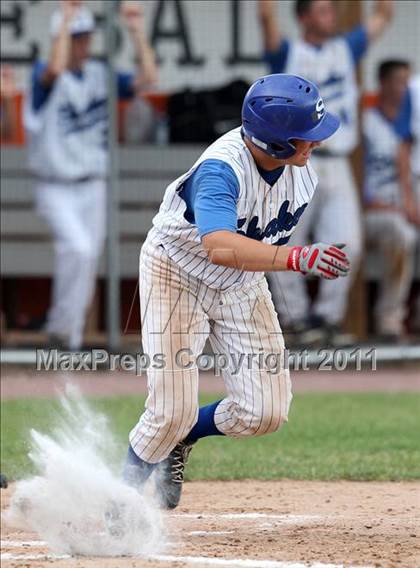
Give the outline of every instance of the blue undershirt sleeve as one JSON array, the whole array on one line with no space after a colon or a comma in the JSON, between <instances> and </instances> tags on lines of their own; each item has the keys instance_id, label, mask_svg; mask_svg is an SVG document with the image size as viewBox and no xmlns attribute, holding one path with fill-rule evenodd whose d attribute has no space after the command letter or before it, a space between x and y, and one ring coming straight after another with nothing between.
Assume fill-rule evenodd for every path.
<instances>
[{"instance_id":1,"label":"blue undershirt sleeve","mask_svg":"<svg viewBox=\"0 0 420 568\"><path fill-rule=\"evenodd\" d=\"M46 87L42 84L41 80L46 68L47 68L47 64L39 61L35 63L33 67L31 80L32 96L32 107L35 112L41 109L41 108L46 102L53 89L53 85Z\"/></svg>"},{"instance_id":2,"label":"blue undershirt sleeve","mask_svg":"<svg viewBox=\"0 0 420 568\"><path fill-rule=\"evenodd\" d=\"M288 40L282 40L277 50L272 52L266 51L264 54L264 61L269 65L271 73L281 73L285 71L286 64L290 45Z\"/></svg>"},{"instance_id":3,"label":"blue undershirt sleeve","mask_svg":"<svg viewBox=\"0 0 420 568\"><path fill-rule=\"evenodd\" d=\"M236 232L237 228L237 201L239 194L239 185L238 178L229 164L221 160L211 159L204 161L189 180L180 195L185 199L190 216L190 221L196 224L201 237L216 231L225 230Z\"/></svg>"},{"instance_id":4,"label":"blue undershirt sleeve","mask_svg":"<svg viewBox=\"0 0 420 568\"><path fill-rule=\"evenodd\" d=\"M411 128L412 114L412 104L410 94L410 92L407 88L407 91L402 102L400 111L398 116L395 122L395 128L398 135L403 141L407 142L411 142L413 139Z\"/></svg>"},{"instance_id":5,"label":"blue undershirt sleeve","mask_svg":"<svg viewBox=\"0 0 420 568\"><path fill-rule=\"evenodd\" d=\"M120 99L129 99L133 98L135 94L134 83L134 75L130 73L118 72L117 75L117 85L118 95Z\"/></svg>"},{"instance_id":6,"label":"blue undershirt sleeve","mask_svg":"<svg viewBox=\"0 0 420 568\"><path fill-rule=\"evenodd\" d=\"M366 27L363 25L358 25L348 32L343 36L348 45L352 55L353 59L355 65L357 65L367 50L369 41Z\"/></svg>"}]
</instances>

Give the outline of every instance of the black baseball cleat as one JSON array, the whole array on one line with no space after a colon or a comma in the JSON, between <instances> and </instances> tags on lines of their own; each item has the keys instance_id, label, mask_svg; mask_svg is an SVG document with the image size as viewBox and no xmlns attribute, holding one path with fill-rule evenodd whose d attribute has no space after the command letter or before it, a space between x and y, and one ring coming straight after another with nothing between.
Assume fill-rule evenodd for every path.
<instances>
[{"instance_id":1,"label":"black baseball cleat","mask_svg":"<svg viewBox=\"0 0 420 568\"><path fill-rule=\"evenodd\" d=\"M0 474L0 485L1 489L6 489L8 486L8 482L7 478L4 474Z\"/></svg>"},{"instance_id":2,"label":"black baseball cleat","mask_svg":"<svg viewBox=\"0 0 420 568\"><path fill-rule=\"evenodd\" d=\"M159 464L156 481L159 505L165 509L172 509L176 508L180 501L184 479L184 471L187 464L189 455L195 442L179 442L171 452L168 457Z\"/></svg>"}]
</instances>

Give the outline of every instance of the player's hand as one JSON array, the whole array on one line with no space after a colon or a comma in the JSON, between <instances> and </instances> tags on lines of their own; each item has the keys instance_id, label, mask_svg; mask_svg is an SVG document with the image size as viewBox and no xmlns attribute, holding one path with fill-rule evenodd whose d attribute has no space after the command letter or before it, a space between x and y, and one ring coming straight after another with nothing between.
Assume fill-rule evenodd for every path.
<instances>
[{"instance_id":1,"label":"player's hand","mask_svg":"<svg viewBox=\"0 0 420 568\"><path fill-rule=\"evenodd\" d=\"M420 209L417 203L412 194L411 194L405 198L404 203L403 210L403 214L410 223L416 225L420 225Z\"/></svg>"},{"instance_id":2,"label":"player's hand","mask_svg":"<svg viewBox=\"0 0 420 568\"><path fill-rule=\"evenodd\" d=\"M420 217L419 212L415 209L408 209L410 210L406 210L402 213L404 213L406 218L409 223L416 226L420 226Z\"/></svg>"},{"instance_id":3,"label":"player's hand","mask_svg":"<svg viewBox=\"0 0 420 568\"><path fill-rule=\"evenodd\" d=\"M350 269L350 263L346 254L341 249L346 245L342 244L333 245L322 243L317 243L301 247L293 247L290 253L287 263L287 269L300 272L304 274L311 274L328 279L335 279L341 276L346 276Z\"/></svg>"},{"instance_id":4,"label":"player's hand","mask_svg":"<svg viewBox=\"0 0 420 568\"><path fill-rule=\"evenodd\" d=\"M120 14L124 23L127 28L130 32L141 30L143 29L143 19L144 15L143 8L138 1L126 1L122 3L120 10Z\"/></svg>"},{"instance_id":5,"label":"player's hand","mask_svg":"<svg viewBox=\"0 0 420 568\"><path fill-rule=\"evenodd\" d=\"M259 0L258 5L259 13L261 17L267 17L267 18L276 16L275 15L275 9L276 5L275 0Z\"/></svg>"},{"instance_id":6,"label":"player's hand","mask_svg":"<svg viewBox=\"0 0 420 568\"><path fill-rule=\"evenodd\" d=\"M82 0L62 0L61 3L61 8L63 13L64 19L64 20L68 22L72 20L77 12L78 12L82 5Z\"/></svg>"},{"instance_id":7,"label":"player's hand","mask_svg":"<svg viewBox=\"0 0 420 568\"><path fill-rule=\"evenodd\" d=\"M0 97L3 99L10 99L16 94L16 90L15 77L13 68L9 65L2 65L0 68Z\"/></svg>"}]
</instances>

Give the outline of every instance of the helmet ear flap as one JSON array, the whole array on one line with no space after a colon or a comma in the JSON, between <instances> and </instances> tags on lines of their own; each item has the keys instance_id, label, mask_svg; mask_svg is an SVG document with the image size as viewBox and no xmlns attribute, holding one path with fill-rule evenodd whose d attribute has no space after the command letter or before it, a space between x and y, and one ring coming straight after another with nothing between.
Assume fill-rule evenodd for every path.
<instances>
[{"instance_id":1,"label":"helmet ear flap","mask_svg":"<svg viewBox=\"0 0 420 568\"><path fill-rule=\"evenodd\" d=\"M296 152L296 148L289 140L282 142L273 142L268 144L267 151L266 153L273 157L277 159L286 159L292 157Z\"/></svg>"},{"instance_id":2,"label":"helmet ear flap","mask_svg":"<svg viewBox=\"0 0 420 568\"><path fill-rule=\"evenodd\" d=\"M243 137L247 137L253 144L265 153L270 156L277 159L285 159L289 158L294 155L296 151L296 147L288 140L283 142L265 142L257 138L247 131L246 125L244 124L241 129L241 133Z\"/></svg>"}]
</instances>

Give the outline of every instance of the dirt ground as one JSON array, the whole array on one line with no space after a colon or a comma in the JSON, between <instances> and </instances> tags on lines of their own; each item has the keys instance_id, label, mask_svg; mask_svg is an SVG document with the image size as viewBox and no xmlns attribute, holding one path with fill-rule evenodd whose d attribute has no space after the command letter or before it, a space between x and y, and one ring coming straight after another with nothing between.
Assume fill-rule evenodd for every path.
<instances>
[{"instance_id":1,"label":"dirt ground","mask_svg":"<svg viewBox=\"0 0 420 568\"><path fill-rule=\"evenodd\" d=\"M209 565L266 568L298 567L304 563L315 568L339 566L369 566L415 568L420 566L420 483L383 483L283 481L273 482L244 481L240 482L195 482L185 484L182 504L175 512L167 513L165 522L169 544L156 558L55 558L36 535L13 531L4 526L2 532L2 567L7 568L15 567L106 568L155 568L169 566L186 568L190 566L204 567ZM13 488L3 492L2 508L6 506Z\"/></svg>"},{"instance_id":2,"label":"dirt ground","mask_svg":"<svg viewBox=\"0 0 420 568\"><path fill-rule=\"evenodd\" d=\"M50 551L37 535L14 531L2 526L2 567L49 568L147 568L172 567L181 568L215 566L242 568L332 568L342 566L419 568L420 564L420 482L384 483L294 481L260 482L250 480L239 482L200 482L186 483L181 507L165 516L166 538L169 544L152 558L62 558ZM420 374L417 369L394 368L373 372L324 373L317 371L293 373L294 391L362 392L369 391L395 392L420 390ZM65 377L57 373L41 373L10 369L2 373L1 392L3 399L56 396L64 387ZM71 380L79 385L83 394L105 396L145 393L145 380L126 373L72 373ZM202 375L201 392L220 393L224 386L220 379L208 373ZM14 486L2 492L2 508L6 507Z\"/></svg>"}]
</instances>

